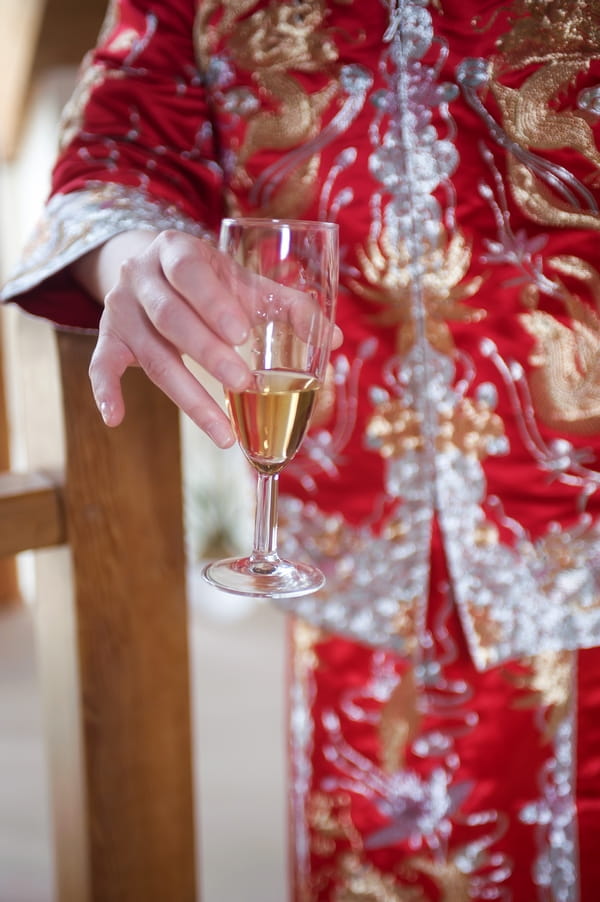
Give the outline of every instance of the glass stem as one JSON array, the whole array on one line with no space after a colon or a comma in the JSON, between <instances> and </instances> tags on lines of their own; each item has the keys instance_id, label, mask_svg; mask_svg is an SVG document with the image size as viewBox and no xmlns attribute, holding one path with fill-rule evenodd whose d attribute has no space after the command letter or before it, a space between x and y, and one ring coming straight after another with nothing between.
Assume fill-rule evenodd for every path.
<instances>
[{"instance_id":1,"label":"glass stem","mask_svg":"<svg viewBox=\"0 0 600 902\"><path fill-rule=\"evenodd\" d=\"M254 549L251 556L252 561L258 563L262 562L271 563L278 561L277 548L277 514L278 492L278 474L266 474L258 472L256 491L256 505L254 539Z\"/></svg>"}]
</instances>

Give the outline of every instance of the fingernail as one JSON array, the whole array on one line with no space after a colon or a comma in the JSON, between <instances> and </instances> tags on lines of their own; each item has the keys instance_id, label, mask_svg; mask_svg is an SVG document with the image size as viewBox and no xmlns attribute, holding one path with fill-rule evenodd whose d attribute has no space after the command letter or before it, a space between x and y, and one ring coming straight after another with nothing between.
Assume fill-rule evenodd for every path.
<instances>
[{"instance_id":1,"label":"fingernail","mask_svg":"<svg viewBox=\"0 0 600 902\"><path fill-rule=\"evenodd\" d=\"M99 410L103 420L105 424L108 424L110 420L112 409L111 405L106 401L102 401L99 405Z\"/></svg>"},{"instance_id":2,"label":"fingernail","mask_svg":"<svg viewBox=\"0 0 600 902\"><path fill-rule=\"evenodd\" d=\"M246 329L237 321L226 315L220 318L219 323L219 328L226 339L234 345L240 344L246 339Z\"/></svg>"},{"instance_id":3,"label":"fingernail","mask_svg":"<svg viewBox=\"0 0 600 902\"><path fill-rule=\"evenodd\" d=\"M207 434L215 443L218 447L225 448L231 446L234 441L230 428L220 423L210 424L206 429Z\"/></svg>"}]
</instances>

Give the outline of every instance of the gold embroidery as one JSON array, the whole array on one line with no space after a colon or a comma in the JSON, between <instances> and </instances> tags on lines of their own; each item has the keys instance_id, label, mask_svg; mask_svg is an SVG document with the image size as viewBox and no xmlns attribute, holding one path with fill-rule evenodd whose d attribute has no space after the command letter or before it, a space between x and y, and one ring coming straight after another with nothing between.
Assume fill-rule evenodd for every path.
<instances>
[{"instance_id":1,"label":"gold embroidery","mask_svg":"<svg viewBox=\"0 0 600 902\"><path fill-rule=\"evenodd\" d=\"M405 672L399 680L386 703L382 707L378 730L381 747L381 766L383 770L390 774L402 769L404 764L406 747L417 734L419 730L422 718L417 706L417 689L414 672L411 668Z\"/></svg>"},{"instance_id":2,"label":"gold embroidery","mask_svg":"<svg viewBox=\"0 0 600 902\"><path fill-rule=\"evenodd\" d=\"M595 184L600 183L600 152L595 142L587 111L567 107L562 98L563 94L600 54L600 28L595 0L521 0L516 6L516 17L509 32L498 40L500 54L491 63L490 86L501 110L503 126L509 138L527 154L532 151L549 151L567 148L575 152L590 168L588 180ZM508 158L509 177L516 202L532 220L545 224L600 229L600 218L597 214L565 199L550 189L531 159L519 159L511 153ZM501 83L506 72L524 71L535 63L539 67L517 88Z\"/></svg>"},{"instance_id":3,"label":"gold embroidery","mask_svg":"<svg viewBox=\"0 0 600 902\"><path fill-rule=\"evenodd\" d=\"M575 278L582 282L586 285L594 299L597 307L600 307L600 273L590 263L572 255L560 255L549 258L549 263L553 270L560 273L565 276Z\"/></svg>"},{"instance_id":4,"label":"gold embroidery","mask_svg":"<svg viewBox=\"0 0 600 902\"><path fill-rule=\"evenodd\" d=\"M234 28L236 21L244 16L257 5L258 0L208 0L198 5L198 12L194 26L195 45L197 57L201 68L205 69L219 41Z\"/></svg>"},{"instance_id":5,"label":"gold embroidery","mask_svg":"<svg viewBox=\"0 0 600 902\"><path fill-rule=\"evenodd\" d=\"M548 313L537 310L521 315L520 320L527 331L536 341L535 349L528 360L535 368L528 379L534 405L541 419L552 428L583 435L597 433L600 428L600 316L562 285L560 298L571 318L571 324L567 325ZM564 275L579 277L600 303L600 276L594 268L576 257L553 257L549 264Z\"/></svg>"},{"instance_id":6,"label":"gold embroidery","mask_svg":"<svg viewBox=\"0 0 600 902\"><path fill-rule=\"evenodd\" d=\"M424 443L421 431L421 418L415 410L409 409L400 399L389 399L378 404L366 427L366 434L371 445L377 448L384 459L402 457L405 453L415 451L422 451Z\"/></svg>"},{"instance_id":7,"label":"gold embroidery","mask_svg":"<svg viewBox=\"0 0 600 902\"><path fill-rule=\"evenodd\" d=\"M262 101L261 108L247 113L248 126L238 153L238 168L233 180L240 184L251 184L245 168L254 155L266 150L286 151L307 144L306 154L300 154L286 172L286 178L275 184L272 194L263 197L261 206L264 216L298 216L310 203L316 190L320 156L310 149L309 142L320 133L322 114L337 93L338 81L331 77L320 90L308 93L289 70L306 73L327 72L328 66L338 58L337 46L323 28L327 5L321 0L306 0L290 4L271 1L267 6L240 20L240 16L255 4L228 4L218 26L214 26L203 36L200 19L196 29L200 57L206 63L216 39L229 32L229 46L233 61L239 69L251 73ZM210 9L203 17L203 22L210 13Z\"/></svg>"},{"instance_id":8,"label":"gold embroidery","mask_svg":"<svg viewBox=\"0 0 600 902\"><path fill-rule=\"evenodd\" d=\"M481 547L497 545L499 541L499 532L497 526L489 521L485 521L475 527L473 535L473 541L476 546Z\"/></svg>"},{"instance_id":9,"label":"gold embroidery","mask_svg":"<svg viewBox=\"0 0 600 902\"><path fill-rule=\"evenodd\" d=\"M426 874L432 879L440 892L439 898L448 902L468 902L472 897L469 874L460 869L454 859L459 856L455 854L450 859L437 861L418 856L407 859L401 871L408 874L412 868L418 873Z\"/></svg>"},{"instance_id":10,"label":"gold embroidery","mask_svg":"<svg viewBox=\"0 0 600 902\"><path fill-rule=\"evenodd\" d=\"M354 849L362 849L362 840L352 820L350 809L350 799L347 793L323 793L315 791L310 796L307 806L307 822L315 834L311 840L312 849L318 854L326 854L332 857L335 853L338 841L346 842Z\"/></svg>"},{"instance_id":11,"label":"gold embroidery","mask_svg":"<svg viewBox=\"0 0 600 902\"><path fill-rule=\"evenodd\" d=\"M515 701L513 706L518 709L536 709L542 707L548 709L543 733L545 740L550 741L555 737L558 727L567 714L570 704L573 674L574 654L568 651L542 653L531 658L529 662L530 666L526 674L517 676L507 672L507 677L517 688L529 691L526 696Z\"/></svg>"},{"instance_id":12,"label":"gold embroidery","mask_svg":"<svg viewBox=\"0 0 600 902\"><path fill-rule=\"evenodd\" d=\"M557 57L588 55L600 46L600 26L597 0L516 0L512 6L513 19L510 31L498 39L498 46L509 69L522 68Z\"/></svg>"},{"instance_id":13,"label":"gold embroidery","mask_svg":"<svg viewBox=\"0 0 600 902\"><path fill-rule=\"evenodd\" d=\"M468 271L471 259L471 250L460 232L456 232L449 242L442 233L438 246L428 248L420 258L421 277L420 286L427 317L426 324L427 338L435 348L448 355L454 347L447 321L477 322L485 316L485 311L467 306L462 301L476 294L482 282L481 276L460 285ZM350 287L361 296L384 307L384 311L375 320L385 325L400 324L399 349L403 353L415 342L415 329L412 315L414 270L409 251L404 242L394 244L388 232L384 231L379 240L371 239L365 249L357 248L357 257L368 286L357 280L349 280Z\"/></svg>"},{"instance_id":14,"label":"gold embroidery","mask_svg":"<svg viewBox=\"0 0 600 902\"><path fill-rule=\"evenodd\" d=\"M529 218L540 224L561 227L600 229L600 219L597 214L584 212L569 206L552 194L548 188L539 181L527 167L519 163L513 158L509 156L508 167L508 172L512 185L512 192L517 204Z\"/></svg>"},{"instance_id":15,"label":"gold embroidery","mask_svg":"<svg viewBox=\"0 0 600 902\"><path fill-rule=\"evenodd\" d=\"M406 881L402 886L393 875L384 874L373 865L363 861L356 854L348 853L341 857L341 885L335 896L336 902L425 902L428 897L422 887L414 885L415 877L421 874L429 877L435 885L440 898L452 902L467 902L471 898L469 873L463 873L454 860L434 861L421 856L416 856L408 859L399 866L398 870Z\"/></svg>"},{"instance_id":16,"label":"gold embroidery","mask_svg":"<svg viewBox=\"0 0 600 902\"><path fill-rule=\"evenodd\" d=\"M592 131L585 118L584 111L568 110L557 112L552 104L563 89L588 67L590 60L583 58L569 59L565 54L560 60L547 62L526 80L519 89L508 88L492 78L491 87L502 111L507 134L519 145L547 150L569 147L577 151L596 166L600 167L600 153L596 147Z\"/></svg>"},{"instance_id":17,"label":"gold embroidery","mask_svg":"<svg viewBox=\"0 0 600 902\"><path fill-rule=\"evenodd\" d=\"M482 401L476 401L470 398L465 398L454 408L450 410L441 410L437 446L440 451L446 451L450 448L455 448L465 455L482 461L487 455L487 451L491 439L496 440L504 435L504 429L502 419L490 410L489 406Z\"/></svg>"},{"instance_id":18,"label":"gold embroidery","mask_svg":"<svg viewBox=\"0 0 600 902\"><path fill-rule=\"evenodd\" d=\"M500 643L504 634L504 627L494 617L493 611L486 607L482 607L467 601L466 608L473 635L473 640L477 648L477 660L481 662L482 668L487 668L494 663L493 651Z\"/></svg>"},{"instance_id":19,"label":"gold embroidery","mask_svg":"<svg viewBox=\"0 0 600 902\"><path fill-rule=\"evenodd\" d=\"M398 601L399 609L393 618L391 626L394 635L402 638L406 656L410 656L413 653L417 645L417 637L418 633L416 621L417 619L417 606L419 599L416 597L408 601Z\"/></svg>"},{"instance_id":20,"label":"gold embroidery","mask_svg":"<svg viewBox=\"0 0 600 902\"><path fill-rule=\"evenodd\" d=\"M441 453L455 448L465 455L481 460L486 457L490 441L504 436L503 421L484 402L465 398L453 408L439 410L439 424L436 446ZM387 399L377 405L366 427L366 432L371 446L376 447L383 458L401 458L405 453L423 451L424 441L421 431L421 417L415 410L408 408L401 399Z\"/></svg>"},{"instance_id":21,"label":"gold embroidery","mask_svg":"<svg viewBox=\"0 0 600 902\"><path fill-rule=\"evenodd\" d=\"M314 669L318 666L318 658L315 647L320 635L319 629L302 620L296 620L293 626L293 637L296 665L303 673L309 670Z\"/></svg>"},{"instance_id":22,"label":"gold embroidery","mask_svg":"<svg viewBox=\"0 0 600 902\"><path fill-rule=\"evenodd\" d=\"M414 886L403 887L398 885L394 877L388 874L384 874L373 865L365 863L357 855L349 853L343 856L341 860L341 885L336 892L335 902L426 902L426 897L422 888Z\"/></svg>"}]
</instances>

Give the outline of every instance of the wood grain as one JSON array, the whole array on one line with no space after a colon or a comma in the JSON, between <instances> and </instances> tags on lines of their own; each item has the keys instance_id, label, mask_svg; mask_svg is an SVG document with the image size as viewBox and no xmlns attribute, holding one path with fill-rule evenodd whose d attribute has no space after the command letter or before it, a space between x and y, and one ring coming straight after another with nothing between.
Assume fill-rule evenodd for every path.
<instances>
[{"instance_id":1,"label":"wood grain","mask_svg":"<svg viewBox=\"0 0 600 902\"><path fill-rule=\"evenodd\" d=\"M66 524L63 506L61 478L37 472L28 473L2 472L0 476L0 557L11 555L27 550L47 547L61 544L66 541Z\"/></svg>"},{"instance_id":2,"label":"wood grain","mask_svg":"<svg viewBox=\"0 0 600 902\"><path fill-rule=\"evenodd\" d=\"M60 902L93 902L192 902L195 898L193 799L187 620L178 415L175 407L138 371L128 371L124 383L127 411L125 423L113 431L104 426L92 402L87 373L94 337L58 332L66 431L65 507L73 562L75 631L78 643L80 724L82 740L88 849L88 887L57 889ZM57 853L59 860L69 855L68 844L58 842ZM54 756L55 766L60 769L60 756Z\"/></svg>"}]
</instances>

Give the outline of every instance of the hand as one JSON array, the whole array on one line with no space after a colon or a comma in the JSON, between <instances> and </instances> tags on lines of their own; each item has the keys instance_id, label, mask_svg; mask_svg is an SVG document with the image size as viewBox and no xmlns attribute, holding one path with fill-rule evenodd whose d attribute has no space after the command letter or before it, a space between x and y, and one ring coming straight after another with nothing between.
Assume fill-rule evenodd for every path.
<instances>
[{"instance_id":1,"label":"hand","mask_svg":"<svg viewBox=\"0 0 600 902\"><path fill-rule=\"evenodd\" d=\"M234 444L234 437L227 415L185 365L182 355L187 355L227 388L241 390L250 382L249 370L233 347L246 339L250 326L249 318L237 298L243 298L242 284L247 275L227 257L206 241L182 232L166 231L160 234L135 232L135 253L120 264L118 278L106 295L97 344L90 364L90 376L94 397L106 424L114 427L122 421L125 411L120 381L128 366L139 365L154 383L222 448ZM116 235L112 249L105 245L103 262L96 260L96 285L101 286L114 270L115 248L126 240ZM103 276L98 276L98 267L106 269ZM80 271L77 275L85 283L85 275Z\"/></svg>"}]
</instances>

